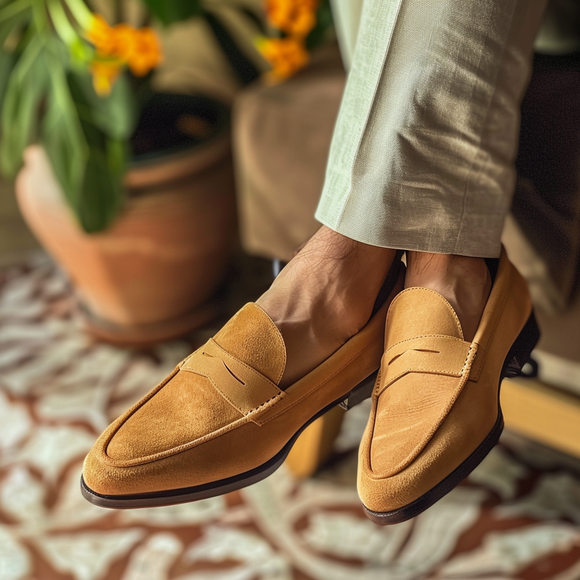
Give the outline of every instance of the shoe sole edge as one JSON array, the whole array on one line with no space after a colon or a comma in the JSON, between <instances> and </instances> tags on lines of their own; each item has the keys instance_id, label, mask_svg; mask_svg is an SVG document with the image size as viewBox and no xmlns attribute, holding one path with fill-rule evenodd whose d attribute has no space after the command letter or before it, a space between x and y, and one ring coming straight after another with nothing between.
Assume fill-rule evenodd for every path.
<instances>
[{"instance_id":1,"label":"shoe sole edge","mask_svg":"<svg viewBox=\"0 0 580 580\"><path fill-rule=\"evenodd\" d=\"M241 489L265 479L280 467L290 452L297 439L308 426L336 406L347 401L352 402L353 394L359 394L356 398L356 405L371 396L372 390L378 371L375 371L345 395L334 401L325 407L316 414L299 429L279 452L266 462L259 466L243 473L231 477L201 485L171 490L138 494L114 495L99 494L90 488L86 483L82 475L80 481L81 493L86 500L99 507L114 509L126 509L158 507L173 505L206 499ZM364 392L364 399L359 395ZM352 408L353 404L349 404L348 408Z\"/></svg>"}]
</instances>

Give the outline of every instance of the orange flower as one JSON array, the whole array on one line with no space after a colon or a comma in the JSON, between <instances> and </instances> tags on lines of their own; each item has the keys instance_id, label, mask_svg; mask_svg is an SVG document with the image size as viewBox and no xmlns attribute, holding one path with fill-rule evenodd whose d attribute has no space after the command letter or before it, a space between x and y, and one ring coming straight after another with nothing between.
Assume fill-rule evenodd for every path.
<instances>
[{"instance_id":1,"label":"orange flower","mask_svg":"<svg viewBox=\"0 0 580 580\"><path fill-rule=\"evenodd\" d=\"M281 80L288 78L308 63L309 58L309 54L304 45L302 39L291 37L279 39L267 39L258 44L258 48L266 60L271 64L272 68L271 73L275 79Z\"/></svg>"},{"instance_id":2,"label":"orange flower","mask_svg":"<svg viewBox=\"0 0 580 580\"><path fill-rule=\"evenodd\" d=\"M143 76L162 62L162 53L160 43L157 35L153 29L149 28L142 28L135 31L133 39L133 52L127 59L131 71L137 76Z\"/></svg>"},{"instance_id":3,"label":"orange flower","mask_svg":"<svg viewBox=\"0 0 580 580\"><path fill-rule=\"evenodd\" d=\"M141 76L146 74L162 61L162 53L159 40L154 30L148 27L140 29L136 29L128 24L119 24L113 27L109 26L101 16L95 15L85 37L95 46L98 59L94 63L112 68L112 63L102 63L99 58L116 59L120 62L114 66L128 65L134 75Z\"/></svg>"},{"instance_id":4,"label":"orange flower","mask_svg":"<svg viewBox=\"0 0 580 580\"><path fill-rule=\"evenodd\" d=\"M316 23L316 11L319 1L317 0L266 0L265 8L267 17L270 23L279 30L293 36L307 36L314 27Z\"/></svg>"},{"instance_id":5,"label":"orange flower","mask_svg":"<svg viewBox=\"0 0 580 580\"><path fill-rule=\"evenodd\" d=\"M128 24L118 24L111 29L114 42L113 50L109 54L118 58L127 63L129 62L136 50L135 43L136 29Z\"/></svg>"},{"instance_id":6,"label":"orange flower","mask_svg":"<svg viewBox=\"0 0 580 580\"><path fill-rule=\"evenodd\" d=\"M93 61L90 66L90 70L93 78L93 86L95 91L99 96L104 97L108 96L111 92L114 83L119 75L122 67L116 63L97 61Z\"/></svg>"},{"instance_id":7,"label":"orange flower","mask_svg":"<svg viewBox=\"0 0 580 580\"><path fill-rule=\"evenodd\" d=\"M86 34L86 37L95 47L98 53L102 55L110 55L114 53L116 45L116 39L113 30L101 15L94 15Z\"/></svg>"}]
</instances>

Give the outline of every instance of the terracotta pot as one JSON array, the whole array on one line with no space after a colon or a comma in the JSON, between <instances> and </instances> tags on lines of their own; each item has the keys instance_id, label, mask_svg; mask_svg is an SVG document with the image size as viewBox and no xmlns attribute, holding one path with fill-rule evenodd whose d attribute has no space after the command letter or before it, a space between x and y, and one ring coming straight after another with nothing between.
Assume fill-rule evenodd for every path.
<instances>
[{"instance_id":1,"label":"terracotta pot","mask_svg":"<svg viewBox=\"0 0 580 580\"><path fill-rule=\"evenodd\" d=\"M22 213L32 230L47 250L68 274L75 288L89 331L114 342L145 343L177 336L207 321L218 312L208 301L225 276L230 258L236 227L235 196L229 133L226 129L208 141L191 148L167 153L136 164L127 172L125 181L129 196L123 212L110 228L101 233L87 234L81 230L66 204L43 149L34 145L26 151L24 166L17 178L16 191Z\"/></svg>"}]
</instances>

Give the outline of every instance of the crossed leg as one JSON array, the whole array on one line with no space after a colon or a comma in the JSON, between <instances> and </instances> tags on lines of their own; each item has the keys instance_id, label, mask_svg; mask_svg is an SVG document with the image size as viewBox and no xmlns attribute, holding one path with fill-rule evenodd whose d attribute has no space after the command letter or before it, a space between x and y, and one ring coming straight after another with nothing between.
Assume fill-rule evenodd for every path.
<instances>
[{"instance_id":1,"label":"crossed leg","mask_svg":"<svg viewBox=\"0 0 580 580\"><path fill-rule=\"evenodd\" d=\"M542 0L484 0L477 2L446 0L428 4L419 0L365 0L362 15L353 14L353 0L336 0L338 17L346 11L353 23L361 22L355 49L355 32L339 19L339 28L343 33L342 49L352 65L332 144L325 186L316 216L324 225L287 267L258 303L268 312L286 339L288 358L282 385L289 385L323 361L368 322L375 298L394 257L393 249L408 249L405 287L424 287L437 291L447 299L458 315L466 341L473 339L491 288L490 274L483 257L498 257L503 223L511 201L515 172L519 106L530 72L533 41L546 3Z\"/></svg>"}]
</instances>

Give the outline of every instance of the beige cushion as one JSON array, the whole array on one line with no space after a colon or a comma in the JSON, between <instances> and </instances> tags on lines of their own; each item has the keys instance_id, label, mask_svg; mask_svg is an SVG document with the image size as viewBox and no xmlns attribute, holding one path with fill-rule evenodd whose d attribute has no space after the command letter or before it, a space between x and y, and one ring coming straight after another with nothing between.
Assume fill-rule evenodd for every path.
<instances>
[{"instance_id":1,"label":"beige cushion","mask_svg":"<svg viewBox=\"0 0 580 580\"><path fill-rule=\"evenodd\" d=\"M242 246L247 252L269 258L290 259L294 251L320 227L313 217L323 184L325 168L333 129L344 87L345 75L337 46L333 44L316 53L308 67L286 82L271 87L259 82L245 90L238 98L234 106L233 129Z\"/></svg>"}]
</instances>

